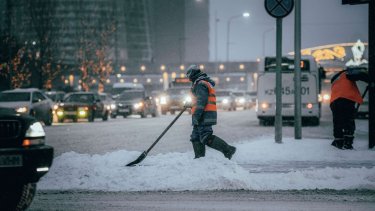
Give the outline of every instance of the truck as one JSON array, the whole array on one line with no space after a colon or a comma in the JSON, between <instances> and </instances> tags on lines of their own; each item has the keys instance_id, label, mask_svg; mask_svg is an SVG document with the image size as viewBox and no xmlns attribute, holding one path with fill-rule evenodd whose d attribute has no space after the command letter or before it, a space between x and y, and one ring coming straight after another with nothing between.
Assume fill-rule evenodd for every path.
<instances>
[{"instance_id":1,"label":"truck","mask_svg":"<svg viewBox=\"0 0 375 211\"><path fill-rule=\"evenodd\" d=\"M302 125L319 125L321 113L321 105L317 96L320 94L320 83L319 72L315 60L311 57L302 58L300 63L301 71L301 107ZM257 82L257 92L256 113L260 125L273 125L275 120L276 108L276 57L266 57L259 66L260 67ZM282 117L283 121L294 121L294 112L295 108L294 99L294 58L282 57L282 71L281 69L282 77Z\"/></svg>"}]
</instances>

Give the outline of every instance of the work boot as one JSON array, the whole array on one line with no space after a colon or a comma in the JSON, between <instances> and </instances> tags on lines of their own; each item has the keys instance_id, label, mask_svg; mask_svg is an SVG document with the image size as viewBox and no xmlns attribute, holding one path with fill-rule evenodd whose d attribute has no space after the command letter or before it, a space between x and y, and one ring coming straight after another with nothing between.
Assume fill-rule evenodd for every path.
<instances>
[{"instance_id":1,"label":"work boot","mask_svg":"<svg viewBox=\"0 0 375 211\"><path fill-rule=\"evenodd\" d=\"M205 155L205 145L200 142L192 142L193 147L195 156L194 160L195 159L200 158L200 157L204 157Z\"/></svg>"},{"instance_id":2,"label":"work boot","mask_svg":"<svg viewBox=\"0 0 375 211\"><path fill-rule=\"evenodd\" d=\"M333 142L332 141L331 145L339 149L342 149L344 144L344 139L342 138L335 138Z\"/></svg>"},{"instance_id":3,"label":"work boot","mask_svg":"<svg viewBox=\"0 0 375 211\"><path fill-rule=\"evenodd\" d=\"M343 148L343 149L347 149L352 150L353 148L352 143L353 145L354 136L352 135L344 135Z\"/></svg>"},{"instance_id":4,"label":"work boot","mask_svg":"<svg viewBox=\"0 0 375 211\"><path fill-rule=\"evenodd\" d=\"M236 149L235 147L228 144L225 141L218 137L214 135L212 135L210 139L208 141L207 146L208 146L223 153L226 158L231 159L233 155L236 151Z\"/></svg>"}]
</instances>

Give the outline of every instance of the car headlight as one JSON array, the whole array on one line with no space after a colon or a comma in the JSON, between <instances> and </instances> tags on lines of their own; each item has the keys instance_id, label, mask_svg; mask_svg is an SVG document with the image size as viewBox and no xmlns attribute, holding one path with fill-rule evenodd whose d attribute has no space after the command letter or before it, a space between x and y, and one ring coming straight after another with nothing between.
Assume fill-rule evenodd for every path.
<instances>
[{"instance_id":1,"label":"car headlight","mask_svg":"<svg viewBox=\"0 0 375 211\"><path fill-rule=\"evenodd\" d=\"M186 96L184 99L183 104L191 103L192 101L192 100L191 96Z\"/></svg>"},{"instance_id":2,"label":"car headlight","mask_svg":"<svg viewBox=\"0 0 375 211\"><path fill-rule=\"evenodd\" d=\"M267 103L262 103L261 106L262 109L267 109L269 106L269 104Z\"/></svg>"},{"instance_id":3,"label":"car headlight","mask_svg":"<svg viewBox=\"0 0 375 211\"><path fill-rule=\"evenodd\" d=\"M223 99L223 101L221 101L225 104L228 104L229 102L229 100L227 99Z\"/></svg>"},{"instance_id":4,"label":"car headlight","mask_svg":"<svg viewBox=\"0 0 375 211\"><path fill-rule=\"evenodd\" d=\"M45 133L42 124L39 122L33 122L35 123L31 124L26 132L25 137L22 144L25 148L26 147L33 145L38 145L43 144L45 143L44 136L45 138Z\"/></svg>"},{"instance_id":5,"label":"car headlight","mask_svg":"<svg viewBox=\"0 0 375 211\"><path fill-rule=\"evenodd\" d=\"M136 109L140 109L139 108L143 107L143 102L140 102L135 104L132 106Z\"/></svg>"},{"instance_id":6,"label":"car headlight","mask_svg":"<svg viewBox=\"0 0 375 211\"><path fill-rule=\"evenodd\" d=\"M78 115L82 117L83 117L87 116L89 108L87 107L79 107L78 110Z\"/></svg>"},{"instance_id":7,"label":"car headlight","mask_svg":"<svg viewBox=\"0 0 375 211\"><path fill-rule=\"evenodd\" d=\"M160 98L160 104L163 104L161 105L167 104L167 98L164 96Z\"/></svg>"},{"instance_id":8,"label":"car headlight","mask_svg":"<svg viewBox=\"0 0 375 211\"><path fill-rule=\"evenodd\" d=\"M59 108L58 104L56 104L53 106L53 110L57 110Z\"/></svg>"},{"instance_id":9,"label":"car headlight","mask_svg":"<svg viewBox=\"0 0 375 211\"><path fill-rule=\"evenodd\" d=\"M28 107L24 106L18 108L17 107L16 112L21 113L27 113L28 111Z\"/></svg>"},{"instance_id":10,"label":"car headlight","mask_svg":"<svg viewBox=\"0 0 375 211\"><path fill-rule=\"evenodd\" d=\"M110 107L113 111L114 110L116 109L116 104L111 104Z\"/></svg>"},{"instance_id":11,"label":"car headlight","mask_svg":"<svg viewBox=\"0 0 375 211\"><path fill-rule=\"evenodd\" d=\"M239 101L239 103L245 103L245 98L240 98Z\"/></svg>"},{"instance_id":12,"label":"car headlight","mask_svg":"<svg viewBox=\"0 0 375 211\"><path fill-rule=\"evenodd\" d=\"M64 115L64 111L61 109L60 109L56 111L57 116L58 116L60 117Z\"/></svg>"}]
</instances>

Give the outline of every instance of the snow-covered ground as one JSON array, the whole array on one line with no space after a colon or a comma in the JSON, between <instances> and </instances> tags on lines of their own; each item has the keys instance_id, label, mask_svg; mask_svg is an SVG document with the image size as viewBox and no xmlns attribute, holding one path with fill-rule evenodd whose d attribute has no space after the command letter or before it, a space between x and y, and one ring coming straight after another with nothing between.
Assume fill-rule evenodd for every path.
<instances>
[{"instance_id":1,"label":"snow-covered ground","mask_svg":"<svg viewBox=\"0 0 375 211\"><path fill-rule=\"evenodd\" d=\"M206 157L199 159L193 159L193 151L163 153L148 155L140 166L130 167L125 167L126 164L136 159L141 153L140 151L117 150L100 154L85 154L73 152L66 152L55 158L50 172L39 182L39 190L62 190L73 189L115 191L134 191L169 190L175 191L188 190L235 190L239 189L252 190L330 189L375 189L375 150L369 150L366 140L356 140L354 146L356 150L339 150L330 146L331 140L325 139L304 138L296 141L292 138L284 138L282 144L276 144L271 134L236 142L237 152L231 160L227 160L218 151L207 148ZM357 126L357 133L368 133L367 125L362 123Z\"/></svg>"}]
</instances>

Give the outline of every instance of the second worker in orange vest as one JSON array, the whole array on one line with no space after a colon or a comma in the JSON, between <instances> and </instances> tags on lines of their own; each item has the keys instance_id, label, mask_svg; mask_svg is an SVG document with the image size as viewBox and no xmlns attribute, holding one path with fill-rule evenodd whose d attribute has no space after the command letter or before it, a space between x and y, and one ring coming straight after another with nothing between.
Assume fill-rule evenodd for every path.
<instances>
[{"instance_id":1,"label":"second worker in orange vest","mask_svg":"<svg viewBox=\"0 0 375 211\"><path fill-rule=\"evenodd\" d=\"M355 116L356 114L355 103L361 104L363 101L362 97L355 82L348 79L346 71L344 70L334 75L331 80L331 94L330 107L332 111L333 117L333 130L334 140L332 143L332 145L340 149L353 149L352 143L353 144L355 128Z\"/></svg>"},{"instance_id":2,"label":"second worker in orange vest","mask_svg":"<svg viewBox=\"0 0 375 211\"><path fill-rule=\"evenodd\" d=\"M226 158L231 159L236 150L235 147L228 144L223 140L217 136L213 135L212 125L216 125L217 121L217 112L215 91L214 87L215 85L214 81L209 78L206 73L202 72L197 65L191 65L187 71L187 76L192 83L191 92L193 96L192 109L192 119L193 129L190 140L192 143L195 155L195 158L204 157L205 155L205 147L206 145L223 153Z\"/></svg>"}]
</instances>

